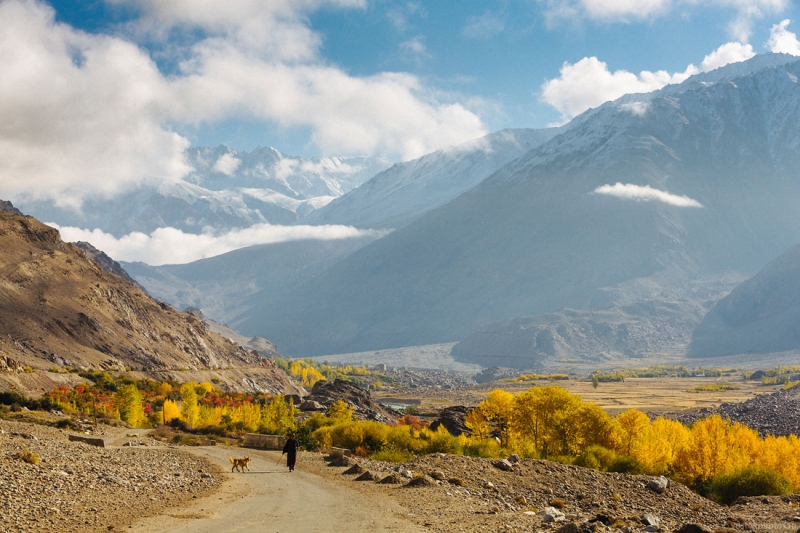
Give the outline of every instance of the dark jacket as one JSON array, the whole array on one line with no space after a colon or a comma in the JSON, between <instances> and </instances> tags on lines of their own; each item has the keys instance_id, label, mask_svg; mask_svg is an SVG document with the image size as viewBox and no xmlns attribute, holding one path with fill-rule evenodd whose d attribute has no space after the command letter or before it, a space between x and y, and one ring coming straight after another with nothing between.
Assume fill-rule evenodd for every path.
<instances>
[{"instance_id":1,"label":"dark jacket","mask_svg":"<svg viewBox=\"0 0 800 533\"><path fill-rule=\"evenodd\" d=\"M296 454L297 452L297 443L296 439L289 439L288 442L287 440L283 449L283 453L292 454Z\"/></svg>"}]
</instances>

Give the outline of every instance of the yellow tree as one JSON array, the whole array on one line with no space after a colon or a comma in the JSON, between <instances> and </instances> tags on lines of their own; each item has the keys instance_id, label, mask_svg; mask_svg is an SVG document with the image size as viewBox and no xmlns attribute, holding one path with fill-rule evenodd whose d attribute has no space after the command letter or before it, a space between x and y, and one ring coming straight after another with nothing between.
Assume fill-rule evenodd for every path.
<instances>
[{"instance_id":1,"label":"yellow tree","mask_svg":"<svg viewBox=\"0 0 800 533\"><path fill-rule=\"evenodd\" d=\"M141 395L135 384L130 384L122 386L118 389L115 395L115 403L120 416L120 419L134 427L139 427L143 424L145 417Z\"/></svg>"},{"instance_id":2,"label":"yellow tree","mask_svg":"<svg viewBox=\"0 0 800 533\"><path fill-rule=\"evenodd\" d=\"M491 430L491 427L479 407L472 410L465 418L465 426L471 431L472 435L480 439L486 438Z\"/></svg>"},{"instance_id":3,"label":"yellow tree","mask_svg":"<svg viewBox=\"0 0 800 533\"><path fill-rule=\"evenodd\" d=\"M691 428L689 440L686 447L677 454L676 465L681 475L681 479L688 484L702 483L718 475L749 466L759 454L762 444L756 432L741 424L724 420L717 414L705 419L695 422Z\"/></svg>"},{"instance_id":4,"label":"yellow tree","mask_svg":"<svg viewBox=\"0 0 800 533\"><path fill-rule=\"evenodd\" d=\"M648 472L663 474L667 473L675 461L678 453L687 446L690 436L690 432L688 428L679 422L659 417L653 421L645 431L642 439L637 448L632 451L633 456L646 467Z\"/></svg>"},{"instance_id":5,"label":"yellow tree","mask_svg":"<svg viewBox=\"0 0 800 533\"><path fill-rule=\"evenodd\" d=\"M195 389L196 385L193 383L186 383L181 386L182 400L180 411L182 420L191 428L194 428L197 424L199 417L198 397Z\"/></svg>"},{"instance_id":6,"label":"yellow tree","mask_svg":"<svg viewBox=\"0 0 800 533\"><path fill-rule=\"evenodd\" d=\"M534 387L514 397L511 426L517 438L531 441L535 449L546 456L552 454L572 454L579 439L580 426L576 415L582 403L580 398L557 386L546 387Z\"/></svg>"},{"instance_id":7,"label":"yellow tree","mask_svg":"<svg viewBox=\"0 0 800 533\"><path fill-rule=\"evenodd\" d=\"M348 403L341 399L339 399L330 405L327 413L330 418L338 423L349 421L353 419L354 408L348 405Z\"/></svg>"},{"instance_id":8,"label":"yellow tree","mask_svg":"<svg viewBox=\"0 0 800 533\"><path fill-rule=\"evenodd\" d=\"M510 423L513 415L514 401L514 396L510 393L501 389L494 389L487 395L487 399L483 401L479 404L479 408L487 420L493 425L497 432L502 446L508 446L509 440Z\"/></svg>"},{"instance_id":9,"label":"yellow tree","mask_svg":"<svg viewBox=\"0 0 800 533\"><path fill-rule=\"evenodd\" d=\"M650 424L649 416L642 412L634 409L630 409L616 416L618 432L619 430L619 451L625 455L633 457L637 447L641 443L645 436L645 432Z\"/></svg>"},{"instance_id":10,"label":"yellow tree","mask_svg":"<svg viewBox=\"0 0 800 533\"><path fill-rule=\"evenodd\" d=\"M176 402L173 400L166 399L164 402L162 410L163 410L163 419L165 423L169 423L170 421L176 418L180 418L181 414L180 410Z\"/></svg>"},{"instance_id":11,"label":"yellow tree","mask_svg":"<svg viewBox=\"0 0 800 533\"><path fill-rule=\"evenodd\" d=\"M260 430L268 432L272 434L281 434L287 431L296 429L296 421L294 417L294 407L292 398L287 399L283 396L275 396L270 403L266 405L262 411L262 416Z\"/></svg>"}]
</instances>

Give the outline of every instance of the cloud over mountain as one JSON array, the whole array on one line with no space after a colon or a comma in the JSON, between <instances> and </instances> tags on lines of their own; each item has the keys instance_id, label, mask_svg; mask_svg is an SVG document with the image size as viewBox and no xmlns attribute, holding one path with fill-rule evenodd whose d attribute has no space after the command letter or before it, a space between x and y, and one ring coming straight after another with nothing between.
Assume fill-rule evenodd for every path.
<instances>
[{"instance_id":1,"label":"cloud over mountain","mask_svg":"<svg viewBox=\"0 0 800 533\"><path fill-rule=\"evenodd\" d=\"M647 186L641 186L633 184L623 184L618 182L613 185L603 185L596 188L593 192L597 194L612 196L617 198L642 202L655 201L678 207L704 207L700 203L686 196L682 196L676 195Z\"/></svg>"}]
</instances>

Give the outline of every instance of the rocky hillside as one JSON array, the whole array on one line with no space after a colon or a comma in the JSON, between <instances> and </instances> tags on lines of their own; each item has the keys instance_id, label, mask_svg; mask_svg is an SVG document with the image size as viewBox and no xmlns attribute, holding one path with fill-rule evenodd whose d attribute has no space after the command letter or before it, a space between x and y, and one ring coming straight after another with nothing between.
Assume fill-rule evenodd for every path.
<instances>
[{"instance_id":1,"label":"rocky hillside","mask_svg":"<svg viewBox=\"0 0 800 533\"><path fill-rule=\"evenodd\" d=\"M757 430L762 437L767 435L786 436L800 434L800 386L796 386L786 390L780 390L770 394L763 394L739 403L724 403L714 409L705 408L700 410L681 414L672 417L685 424L689 424L717 413L724 418L744 424L753 429Z\"/></svg>"},{"instance_id":2,"label":"rocky hillside","mask_svg":"<svg viewBox=\"0 0 800 533\"><path fill-rule=\"evenodd\" d=\"M689 355L696 357L705 357L749 353L765 353L796 350L800 350L800 244L796 244L770 263L755 275L738 286L712 309L695 329Z\"/></svg>"},{"instance_id":3,"label":"rocky hillside","mask_svg":"<svg viewBox=\"0 0 800 533\"><path fill-rule=\"evenodd\" d=\"M148 372L171 371L220 371L224 369L248 369L258 387L274 392L296 392L287 376L268 361L210 330L201 319L154 300L135 285L115 275L106 272L80 248L61 240L58 232L31 217L0 213L0 320L0 354L8 372L27 368L42 370L82 367Z\"/></svg>"}]
</instances>

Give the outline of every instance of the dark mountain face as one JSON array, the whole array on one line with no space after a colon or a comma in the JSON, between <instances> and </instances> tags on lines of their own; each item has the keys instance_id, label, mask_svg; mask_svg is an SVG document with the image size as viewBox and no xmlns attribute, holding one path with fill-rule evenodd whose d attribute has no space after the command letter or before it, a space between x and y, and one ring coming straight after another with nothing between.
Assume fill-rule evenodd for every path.
<instances>
[{"instance_id":1,"label":"dark mountain face","mask_svg":"<svg viewBox=\"0 0 800 533\"><path fill-rule=\"evenodd\" d=\"M711 83L691 82L661 93L629 97L589 112L559 136L508 165L470 191L356 253L276 301L264 296L262 305L235 322L245 333L273 338L280 349L294 355L354 351L458 340L493 322L523 315L533 315L565 308L590 308L599 290L670 271L673 287L685 287L692 278L730 271L751 272L792 243L800 231L800 179L800 114L799 63L790 63ZM614 195L596 193L597 188L618 183L634 185L637 196L622 192ZM687 207L668 194L687 197L703 207Z\"/></svg>"},{"instance_id":2,"label":"dark mountain face","mask_svg":"<svg viewBox=\"0 0 800 533\"><path fill-rule=\"evenodd\" d=\"M800 349L800 243L792 247L752 277L738 286L709 312L695 330L689 352L689 356L704 357L751 353L767 353Z\"/></svg>"}]
</instances>

